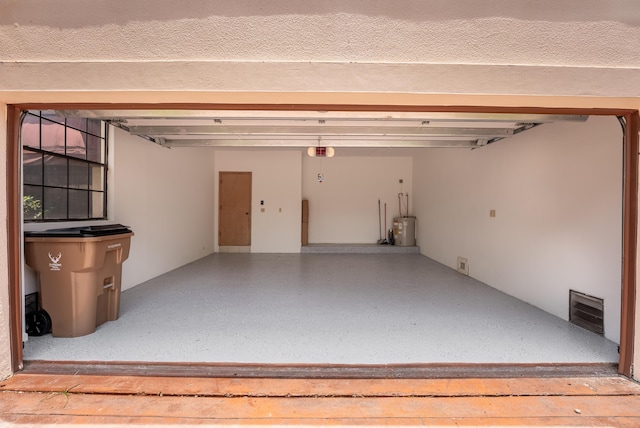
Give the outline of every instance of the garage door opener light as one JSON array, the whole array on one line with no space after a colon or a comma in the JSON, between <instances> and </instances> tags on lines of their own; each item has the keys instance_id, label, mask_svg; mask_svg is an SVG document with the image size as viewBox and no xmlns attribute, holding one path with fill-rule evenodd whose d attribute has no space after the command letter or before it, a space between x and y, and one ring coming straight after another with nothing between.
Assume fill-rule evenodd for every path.
<instances>
[{"instance_id":1,"label":"garage door opener light","mask_svg":"<svg viewBox=\"0 0 640 428\"><path fill-rule=\"evenodd\" d=\"M313 157L327 157L332 158L335 154L335 149L332 147L326 147L321 145L321 136L318 139L318 146L314 147L309 147L307 151L308 156Z\"/></svg>"}]
</instances>

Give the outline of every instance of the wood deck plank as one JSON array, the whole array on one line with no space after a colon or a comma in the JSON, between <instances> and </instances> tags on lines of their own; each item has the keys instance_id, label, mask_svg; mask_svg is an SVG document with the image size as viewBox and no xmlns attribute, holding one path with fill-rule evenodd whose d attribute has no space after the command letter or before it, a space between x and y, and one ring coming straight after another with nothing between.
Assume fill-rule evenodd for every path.
<instances>
[{"instance_id":1,"label":"wood deck plank","mask_svg":"<svg viewBox=\"0 0 640 428\"><path fill-rule=\"evenodd\" d=\"M120 377L77 375L52 376L22 373L0 383L0 426L98 425L102 428L106 426L238 426L248 428L268 425L323 426L523 426L532 427L555 426L589 426L640 427L640 385L621 376L601 377L481 379L405 379L233 379L126 376Z\"/></svg>"},{"instance_id":2,"label":"wood deck plank","mask_svg":"<svg viewBox=\"0 0 640 428\"><path fill-rule=\"evenodd\" d=\"M272 397L345 396L391 397L398 396L467 396L490 395L494 396L515 395L618 395L640 394L640 384L630 382L624 377L532 378L496 379L415 379L409 380L387 379L349 379L345 380L319 379L241 379L219 378L177 378L130 376L111 377L107 376L19 374L0 384L0 391L58 392L72 389L74 393L117 394L179 395L220 396L268 396Z\"/></svg>"},{"instance_id":3,"label":"wood deck plank","mask_svg":"<svg viewBox=\"0 0 640 428\"><path fill-rule=\"evenodd\" d=\"M0 414L9 415L54 415L116 417L139 417L188 418L197 415L202 418L233 420L261 420L294 418L299 420L312 419L378 419L401 416L412 419L433 418L500 418L517 416L518 418L617 417L640 418L640 397L634 396L539 397L485 397L413 398L409 397L345 398L218 397L132 396L87 394L39 393L6 393L1 393Z\"/></svg>"},{"instance_id":4,"label":"wood deck plank","mask_svg":"<svg viewBox=\"0 0 640 428\"><path fill-rule=\"evenodd\" d=\"M123 417L106 417L64 416L56 415L47 417L26 415L2 419L5 423L30 427L57 426L89 426L98 428L121 427L131 428L202 426L256 428L263 428L267 426L289 426L298 428L327 426L342 427L400 427L404 428L415 427L507 427L511 428L518 427L538 428L547 427L598 427L637 428L640 424L640 419L623 417L609 418L602 418L582 417L578 419L574 418L495 418L466 419L460 418L423 418L419 419L401 418L366 419L309 419L301 420L293 418L281 419L271 419L267 421L243 420L228 420L201 418L196 416L188 418Z\"/></svg>"},{"instance_id":5,"label":"wood deck plank","mask_svg":"<svg viewBox=\"0 0 640 428\"><path fill-rule=\"evenodd\" d=\"M56 415L51 417L31 416L12 417L2 420L7 424L35 427L87 426L103 428L116 427L139 428L177 426L175 427L196 426L235 427L250 428L263 428L267 426L289 426L298 428L327 426L342 427L400 427L404 428L413 427L507 427L511 428L518 427L538 428L549 427L596 427L637 428L640 424L640 419L623 417L611 418L599 418L583 417L578 420L574 418L482 418L478 419L446 418L428 418L416 419L402 418L366 419L312 419L300 420L292 418L284 419L270 419L269 421L225 420L193 417L189 418L110 417L60 416Z\"/></svg>"}]
</instances>

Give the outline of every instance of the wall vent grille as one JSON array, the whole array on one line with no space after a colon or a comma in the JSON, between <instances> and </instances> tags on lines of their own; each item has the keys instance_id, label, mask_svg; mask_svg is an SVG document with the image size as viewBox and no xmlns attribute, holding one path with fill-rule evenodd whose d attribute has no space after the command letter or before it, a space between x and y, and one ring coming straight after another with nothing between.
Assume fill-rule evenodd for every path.
<instances>
[{"instance_id":1,"label":"wall vent grille","mask_svg":"<svg viewBox=\"0 0 640 428\"><path fill-rule=\"evenodd\" d=\"M468 276L469 272L468 259L462 257L458 257L457 260L457 271L460 273Z\"/></svg>"},{"instance_id":2,"label":"wall vent grille","mask_svg":"<svg viewBox=\"0 0 640 428\"><path fill-rule=\"evenodd\" d=\"M604 335L604 303L603 299L590 296L570 289L570 311L569 318L570 322L600 335Z\"/></svg>"}]
</instances>

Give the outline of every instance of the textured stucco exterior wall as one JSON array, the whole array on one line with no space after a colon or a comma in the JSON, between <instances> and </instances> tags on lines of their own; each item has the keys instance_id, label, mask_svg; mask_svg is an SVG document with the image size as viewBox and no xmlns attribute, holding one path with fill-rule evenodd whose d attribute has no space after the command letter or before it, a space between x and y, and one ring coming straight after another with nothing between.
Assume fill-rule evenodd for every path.
<instances>
[{"instance_id":1,"label":"textured stucco exterior wall","mask_svg":"<svg viewBox=\"0 0 640 428\"><path fill-rule=\"evenodd\" d=\"M107 0L87 2L76 0L58 0L54 2L3 0L0 4L0 50L3 61L95 61L210 60L238 61L400 63L545 65L593 67L638 67L640 63L636 48L640 42L640 9L634 0L539 1L534 4L505 0L497 1L451 0L447 1L327 0L314 2L285 0L181 1L179 7L172 1L142 0Z\"/></svg>"},{"instance_id":2,"label":"textured stucco exterior wall","mask_svg":"<svg viewBox=\"0 0 640 428\"><path fill-rule=\"evenodd\" d=\"M6 204L0 204L0 380L8 377L11 373L10 334L9 326L10 314L9 316L8 268L7 245L7 237L8 233L7 226L7 209ZM7 153L6 146L7 124L7 105L0 103L0 165L6 165ZM5 201L7 196L6 173L0 174L0 200Z\"/></svg>"},{"instance_id":3,"label":"textured stucco exterior wall","mask_svg":"<svg viewBox=\"0 0 640 428\"><path fill-rule=\"evenodd\" d=\"M99 1L59 0L55 2L0 0L0 91L109 90L384 92L448 94L484 94L640 96L640 10L634 0L601 1L593 0L558 2L546 0L530 5L523 2L502 1L480 2L472 0L435 1L409 0L398 3L381 0L337 0L313 2L269 1L182 1L179 7L167 0Z\"/></svg>"}]
</instances>

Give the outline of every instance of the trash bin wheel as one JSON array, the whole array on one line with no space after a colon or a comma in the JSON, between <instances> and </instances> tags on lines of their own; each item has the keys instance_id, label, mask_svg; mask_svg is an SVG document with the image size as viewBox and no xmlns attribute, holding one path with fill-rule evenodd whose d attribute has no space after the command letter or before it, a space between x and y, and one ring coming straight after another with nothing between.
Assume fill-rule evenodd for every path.
<instances>
[{"instance_id":1,"label":"trash bin wheel","mask_svg":"<svg viewBox=\"0 0 640 428\"><path fill-rule=\"evenodd\" d=\"M41 336L50 332L51 330L51 319L47 312L43 310L39 310L32 313L27 316L27 331L28 335L37 336Z\"/></svg>"}]
</instances>

